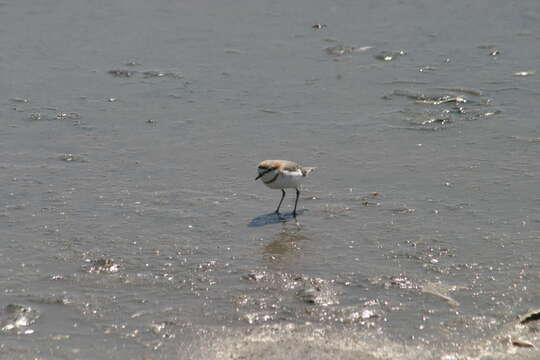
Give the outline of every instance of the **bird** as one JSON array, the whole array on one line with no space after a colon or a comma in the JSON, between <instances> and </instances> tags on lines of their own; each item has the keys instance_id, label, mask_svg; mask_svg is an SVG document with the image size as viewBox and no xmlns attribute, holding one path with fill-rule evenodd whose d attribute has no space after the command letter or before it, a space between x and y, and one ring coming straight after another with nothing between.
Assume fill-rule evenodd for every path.
<instances>
[{"instance_id":1,"label":"bird","mask_svg":"<svg viewBox=\"0 0 540 360\"><path fill-rule=\"evenodd\" d=\"M307 167L301 166L294 162L286 160L264 160L258 164L258 175L255 180L261 179L266 186L272 189L281 189L282 195L275 213L276 215L280 216L279 210L286 194L285 189L288 188L292 188L296 189L296 198L294 208L292 215L295 219L297 215L297 206L300 193L299 187L301 183L310 173L316 169L315 167Z\"/></svg>"}]
</instances>

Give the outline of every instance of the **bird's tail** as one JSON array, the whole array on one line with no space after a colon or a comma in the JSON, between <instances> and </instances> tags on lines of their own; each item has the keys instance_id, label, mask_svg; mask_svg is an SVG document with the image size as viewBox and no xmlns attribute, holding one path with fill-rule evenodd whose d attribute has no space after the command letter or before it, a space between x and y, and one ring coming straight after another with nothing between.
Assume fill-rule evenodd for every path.
<instances>
[{"instance_id":1,"label":"bird's tail","mask_svg":"<svg viewBox=\"0 0 540 360\"><path fill-rule=\"evenodd\" d=\"M303 167L302 170L302 175L305 176L309 175L312 172L318 168L314 167Z\"/></svg>"}]
</instances>

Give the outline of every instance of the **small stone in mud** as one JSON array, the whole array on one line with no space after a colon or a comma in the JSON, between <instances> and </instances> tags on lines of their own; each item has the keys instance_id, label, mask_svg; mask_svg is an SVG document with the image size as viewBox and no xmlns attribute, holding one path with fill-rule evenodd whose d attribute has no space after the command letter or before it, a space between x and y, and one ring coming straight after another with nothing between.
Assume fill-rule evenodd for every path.
<instances>
[{"instance_id":1,"label":"small stone in mud","mask_svg":"<svg viewBox=\"0 0 540 360\"><path fill-rule=\"evenodd\" d=\"M327 25L325 24L316 24L312 25L312 28L315 29L322 29L327 27Z\"/></svg>"},{"instance_id":2,"label":"small stone in mud","mask_svg":"<svg viewBox=\"0 0 540 360\"><path fill-rule=\"evenodd\" d=\"M149 119L145 121L147 122L145 123L150 124L157 124L157 120L153 119Z\"/></svg>"},{"instance_id":3,"label":"small stone in mud","mask_svg":"<svg viewBox=\"0 0 540 360\"><path fill-rule=\"evenodd\" d=\"M117 100L117 98L112 97L106 100L109 102L116 102Z\"/></svg>"}]
</instances>

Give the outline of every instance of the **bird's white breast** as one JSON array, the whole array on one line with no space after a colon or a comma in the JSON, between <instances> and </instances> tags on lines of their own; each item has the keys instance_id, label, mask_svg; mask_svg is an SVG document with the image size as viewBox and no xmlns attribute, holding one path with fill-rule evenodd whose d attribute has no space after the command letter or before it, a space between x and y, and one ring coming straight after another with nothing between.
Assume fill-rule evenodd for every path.
<instances>
[{"instance_id":1,"label":"bird's white breast","mask_svg":"<svg viewBox=\"0 0 540 360\"><path fill-rule=\"evenodd\" d=\"M266 174L261 178L267 187L274 189L293 188L298 187L304 178L300 169L294 171L290 171L284 170L280 172L272 171ZM276 176L278 175L276 179L272 181Z\"/></svg>"}]
</instances>

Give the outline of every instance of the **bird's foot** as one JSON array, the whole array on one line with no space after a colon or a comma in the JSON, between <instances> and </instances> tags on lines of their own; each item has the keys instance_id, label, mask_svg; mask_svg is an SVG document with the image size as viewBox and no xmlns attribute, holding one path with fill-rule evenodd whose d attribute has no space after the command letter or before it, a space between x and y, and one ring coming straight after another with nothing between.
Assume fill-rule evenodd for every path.
<instances>
[{"instance_id":1,"label":"bird's foot","mask_svg":"<svg viewBox=\"0 0 540 360\"><path fill-rule=\"evenodd\" d=\"M274 214L277 216L279 220L284 221L286 220L286 216L285 216L281 213L279 211L275 211Z\"/></svg>"}]
</instances>

